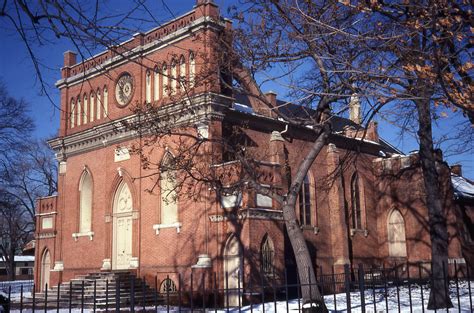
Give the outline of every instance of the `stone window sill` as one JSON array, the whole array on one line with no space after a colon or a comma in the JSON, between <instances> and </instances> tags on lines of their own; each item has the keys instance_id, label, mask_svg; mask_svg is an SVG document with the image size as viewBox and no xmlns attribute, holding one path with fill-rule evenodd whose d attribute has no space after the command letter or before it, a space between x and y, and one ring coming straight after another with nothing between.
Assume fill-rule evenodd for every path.
<instances>
[{"instance_id":1,"label":"stone window sill","mask_svg":"<svg viewBox=\"0 0 474 313\"><path fill-rule=\"evenodd\" d=\"M350 231L350 236L352 237L356 234L358 233L363 234L364 237L368 237L369 232L368 229L359 229L351 228Z\"/></svg>"},{"instance_id":2,"label":"stone window sill","mask_svg":"<svg viewBox=\"0 0 474 313\"><path fill-rule=\"evenodd\" d=\"M89 232L75 233L72 234L72 238L73 237L75 241L77 241L79 237L90 237L88 238L92 241L94 234L94 232L90 231Z\"/></svg>"},{"instance_id":3,"label":"stone window sill","mask_svg":"<svg viewBox=\"0 0 474 313\"><path fill-rule=\"evenodd\" d=\"M166 224L157 224L153 225L153 229L155 230L157 236L159 234L161 229L172 228L176 228L176 232L179 233L182 226L182 224L178 222L174 222L176 223Z\"/></svg>"},{"instance_id":4,"label":"stone window sill","mask_svg":"<svg viewBox=\"0 0 474 313\"><path fill-rule=\"evenodd\" d=\"M303 225L300 227L303 231L308 230L312 231L315 233L313 234L318 234L320 232L320 228L316 226L312 225Z\"/></svg>"}]
</instances>

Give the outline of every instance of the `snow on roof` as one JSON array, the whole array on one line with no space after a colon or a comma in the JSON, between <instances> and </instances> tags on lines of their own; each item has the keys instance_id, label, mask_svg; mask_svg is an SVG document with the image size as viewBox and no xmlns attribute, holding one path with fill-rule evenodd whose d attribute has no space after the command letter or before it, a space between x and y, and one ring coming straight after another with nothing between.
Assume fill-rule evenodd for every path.
<instances>
[{"instance_id":1,"label":"snow on roof","mask_svg":"<svg viewBox=\"0 0 474 313\"><path fill-rule=\"evenodd\" d=\"M15 256L14 258L15 262L34 262L35 258L34 256L25 256L21 255L23 256ZM0 257L0 262L4 262L4 256Z\"/></svg>"},{"instance_id":2,"label":"snow on roof","mask_svg":"<svg viewBox=\"0 0 474 313\"><path fill-rule=\"evenodd\" d=\"M253 108L244 104L239 103L235 102L234 105L234 109L240 112L251 114L253 114L254 113Z\"/></svg>"},{"instance_id":3,"label":"snow on roof","mask_svg":"<svg viewBox=\"0 0 474 313\"><path fill-rule=\"evenodd\" d=\"M461 198L474 199L474 184L464 178L463 177L452 174L451 177L452 187L453 185L455 195L457 198Z\"/></svg>"}]
</instances>

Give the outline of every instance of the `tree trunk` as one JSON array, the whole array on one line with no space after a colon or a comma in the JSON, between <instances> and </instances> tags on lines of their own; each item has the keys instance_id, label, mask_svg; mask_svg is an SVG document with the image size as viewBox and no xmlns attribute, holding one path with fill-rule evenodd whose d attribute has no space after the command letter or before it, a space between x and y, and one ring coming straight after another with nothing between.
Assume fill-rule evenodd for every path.
<instances>
[{"instance_id":1,"label":"tree trunk","mask_svg":"<svg viewBox=\"0 0 474 313\"><path fill-rule=\"evenodd\" d=\"M283 214L290 242L294 253L298 271L298 276L300 280L302 298L303 300L303 312L328 312L323 299L316 284L316 279L315 270L312 263L308 248L301 229L297 219L295 208L299 191L304 178L309 170L310 167L325 144L330 131L328 127L324 127L319 134L310 151L300 164L294 179L292 183L286 200L282 205Z\"/></svg>"},{"instance_id":2,"label":"tree trunk","mask_svg":"<svg viewBox=\"0 0 474 313\"><path fill-rule=\"evenodd\" d=\"M446 220L445 214L440 197L441 193L438 175L436 168L436 156L433 147L430 102L426 98L416 102L418 114L419 127L418 134L420 142L420 158L426 195L426 204L428 208L431 245L432 273L432 282L428 305L428 309L432 309L449 308L453 306L446 289L449 283L446 279L448 255L448 238Z\"/></svg>"}]
</instances>

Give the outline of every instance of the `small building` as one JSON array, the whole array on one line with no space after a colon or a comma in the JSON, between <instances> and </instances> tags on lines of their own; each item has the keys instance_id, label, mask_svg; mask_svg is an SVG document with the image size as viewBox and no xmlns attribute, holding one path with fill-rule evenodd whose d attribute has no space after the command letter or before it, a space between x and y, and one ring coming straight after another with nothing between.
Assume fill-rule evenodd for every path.
<instances>
[{"instance_id":1,"label":"small building","mask_svg":"<svg viewBox=\"0 0 474 313\"><path fill-rule=\"evenodd\" d=\"M34 269L34 263L35 259L34 256L26 255L14 256L15 268L15 280L28 280L33 279ZM8 280L8 275L4 257L0 257L0 281L4 281Z\"/></svg>"}]
</instances>

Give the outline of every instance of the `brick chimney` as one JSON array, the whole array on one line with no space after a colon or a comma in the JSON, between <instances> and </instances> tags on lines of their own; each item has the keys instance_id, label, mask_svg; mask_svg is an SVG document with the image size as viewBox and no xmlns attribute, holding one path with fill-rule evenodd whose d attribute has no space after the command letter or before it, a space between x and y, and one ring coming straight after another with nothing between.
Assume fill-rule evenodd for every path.
<instances>
[{"instance_id":1,"label":"brick chimney","mask_svg":"<svg viewBox=\"0 0 474 313\"><path fill-rule=\"evenodd\" d=\"M195 5L196 11L196 18L198 18L202 16L208 16L216 18L220 17L219 16L219 10L217 5L211 0L197 0Z\"/></svg>"},{"instance_id":2,"label":"brick chimney","mask_svg":"<svg viewBox=\"0 0 474 313\"><path fill-rule=\"evenodd\" d=\"M455 164L451 166L451 173L454 174L458 176L462 176L462 165L460 164Z\"/></svg>"},{"instance_id":3,"label":"brick chimney","mask_svg":"<svg viewBox=\"0 0 474 313\"><path fill-rule=\"evenodd\" d=\"M274 109L277 105L277 94L274 92L272 91L268 91L270 92L266 92L265 95L266 99L272 106ZM271 110L269 115L274 118L278 117L275 111L276 110Z\"/></svg>"},{"instance_id":4,"label":"brick chimney","mask_svg":"<svg viewBox=\"0 0 474 313\"><path fill-rule=\"evenodd\" d=\"M367 126L366 137L367 139L375 142L379 142L378 127L378 126L377 122L373 121L371 121Z\"/></svg>"},{"instance_id":5,"label":"brick chimney","mask_svg":"<svg viewBox=\"0 0 474 313\"><path fill-rule=\"evenodd\" d=\"M349 108L349 116L350 120L357 124L360 124L361 122L360 102L358 97L357 94L353 94L350 99Z\"/></svg>"},{"instance_id":6,"label":"brick chimney","mask_svg":"<svg viewBox=\"0 0 474 313\"><path fill-rule=\"evenodd\" d=\"M70 67L76 64L77 63L76 59L77 53L76 53L72 51L68 50L69 51L64 52L64 67Z\"/></svg>"}]
</instances>

